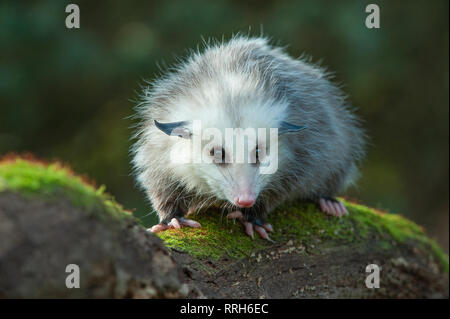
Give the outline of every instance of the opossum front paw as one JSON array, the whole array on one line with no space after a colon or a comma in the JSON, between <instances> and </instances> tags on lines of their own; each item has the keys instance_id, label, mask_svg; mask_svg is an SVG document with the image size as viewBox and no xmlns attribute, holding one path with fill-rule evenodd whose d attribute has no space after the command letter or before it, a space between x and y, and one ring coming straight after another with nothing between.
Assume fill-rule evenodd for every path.
<instances>
[{"instance_id":1,"label":"opossum front paw","mask_svg":"<svg viewBox=\"0 0 450 319\"><path fill-rule=\"evenodd\" d=\"M333 198L325 197L321 198L318 201L321 211L330 215L338 217L342 217L344 215L349 215L348 211L343 203Z\"/></svg>"},{"instance_id":2,"label":"opossum front paw","mask_svg":"<svg viewBox=\"0 0 450 319\"><path fill-rule=\"evenodd\" d=\"M179 229L183 227L184 226L195 228L200 228L201 224L193 220L182 217L177 217L179 218L172 218L172 220L167 224L163 223L157 224L150 228L149 231L153 233L157 233L169 229Z\"/></svg>"},{"instance_id":3,"label":"opossum front paw","mask_svg":"<svg viewBox=\"0 0 450 319\"><path fill-rule=\"evenodd\" d=\"M228 214L227 218L239 220L244 226L246 234L253 239L255 230L264 240L272 241L269 236L267 232L272 232L273 228L271 224L267 223L262 223L259 218L245 219L241 211L235 211Z\"/></svg>"}]
</instances>

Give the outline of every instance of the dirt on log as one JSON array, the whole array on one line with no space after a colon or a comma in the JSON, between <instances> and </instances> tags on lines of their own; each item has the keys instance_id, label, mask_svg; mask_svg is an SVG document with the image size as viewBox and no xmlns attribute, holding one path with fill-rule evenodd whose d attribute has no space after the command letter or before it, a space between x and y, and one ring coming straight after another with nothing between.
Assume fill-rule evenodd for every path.
<instances>
[{"instance_id":1,"label":"dirt on log","mask_svg":"<svg viewBox=\"0 0 450 319\"><path fill-rule=\"evenodd\" d=\"M257 253L251 258L235 260L230 259L199 261L182 252L174 252L173 256L178 265L183 267L189 285L197 287L196 292L201 291L206 298L322 298L448 298L448 279L439 272L435 265L430 263L424 256L416 253L412 247L401 247L395 251L383 252L371 249L372 243L368 242L365 246L338 245L331 248L322 249L320 253L298 254L296 247L286 243L275 245ZM370 264L380 265L380 288L368 289L365 283L368 274L365 267ZM195 293L188 297L196 297Z\"/></svg>"},{"instance_id":2,"label":"dirt on log","mask_svg":"<svg viewBox=\"0 0 450 319\"><path fill-rule=\"evenodd\" d=\"M130 218L117 219L96 211L87 212L74 206L64 199L48 201L37 198L28 198L12 192L2 192L0 196L0 297L7 298L230 298L375 298L379 297L398 298L448 298L448 279L438 264L411 244L399 245L386 250L380 250L375 239L354 245L322 242L317 245L305 245L291 239L285 242L271 243L247 257L198 258L175 248L167 249L161 239L149 233ZM365 269L368 264L380 265L380 289L368 289L364 283L368 274ZM69 263L80 266L80 288L67 289L66 284L66 267Z\"/></svg>"}]
</instances>

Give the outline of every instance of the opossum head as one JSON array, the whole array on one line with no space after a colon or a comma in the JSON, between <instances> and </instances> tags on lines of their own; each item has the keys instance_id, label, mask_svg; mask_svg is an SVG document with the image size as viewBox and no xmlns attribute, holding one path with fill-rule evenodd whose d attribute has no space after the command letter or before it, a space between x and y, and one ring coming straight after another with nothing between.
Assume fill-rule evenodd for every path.
<instances>
[{"instance_id":1,"label":"opossum head","mask_svg":"<svg viewBox=\"0 0 450 319\"><path fill-rule=\"evenodd\" d=\"M191 107L178 121L170 122L155 121L155 126L170 139L170 163L177 177L189 189L211 198L227 201L231 204L240 208L251 207L255 204L261 191L268 187L276 176L279 162L289 151L288 145L279 144L278 140L280 136L286 133L300 131L306 127L289 123L284 118L286 104L273 101L260 101L257 105L249 103L235 103L230 107L209 108Z\"/></svg>"}]
</instances>

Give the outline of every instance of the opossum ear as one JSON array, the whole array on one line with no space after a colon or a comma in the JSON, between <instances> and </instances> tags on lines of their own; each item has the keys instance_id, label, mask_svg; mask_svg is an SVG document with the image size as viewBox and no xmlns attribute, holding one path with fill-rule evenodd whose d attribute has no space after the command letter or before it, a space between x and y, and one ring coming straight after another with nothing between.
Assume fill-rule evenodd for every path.
<instances>
[{"instance_id":1,"label":"opossum ear","mask_svg":"<svg viewBox=\"0 0 450 319\"><path fill-rule=\"evenodd\" d=\"M168 135L173 136L177 136L182 138L189 139L191 135L192 135L190 131L186 126L186 125L190 123L186 121L177 122L165 123L161 123L156 120L154 120L155 124L156 127Z\"/></svg>"},{"instance_id":2,"label":"opossum ear","mask_svg":"<svg viewBox=\"0 0 450 319\"><path fill-rule=\"evenodd\" d=\"M282 134L291 132L295 132L303 130L307 128L306 126L300 126L294 125L284 121L282 121L277 133Z\"/></svg>"}]
</instances>

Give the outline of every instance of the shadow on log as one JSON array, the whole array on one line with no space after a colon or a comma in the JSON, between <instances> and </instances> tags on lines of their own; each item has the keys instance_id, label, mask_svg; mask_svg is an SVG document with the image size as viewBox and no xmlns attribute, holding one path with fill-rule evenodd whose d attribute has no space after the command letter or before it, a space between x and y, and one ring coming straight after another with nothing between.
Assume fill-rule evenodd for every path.
<instances>
[{"instance_id":1,"label":"shadow on log","mask_svg":"<svg viewBox=\"0 0 450 319\"><path fill-rule=\"evenodd\" d=\"M63 166L10 158L0 162L0 297L5 298L285 298L448 298L448 256L443 253L434 241L429 239L417 225L397 215L385 214L360 205L347 203L351 216L339 220L322 215L313 204L291 203L279 208L269 219L276 229L272 236L274 243L245 237L241 226L223 218L221 212L213 209L194 217L203 225L201 229L168 230L159 236L150 234L127 212L101 189L92 186ZM377 264L380 270L380 288L370 289L365 286L368 264ZM66 288L67 264L77 264L80 269L80 288Z\"/></svg>"}]
</instances>

